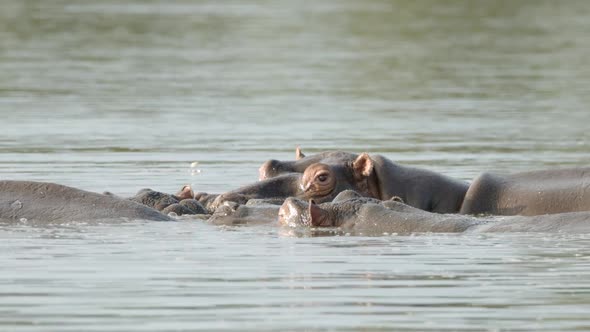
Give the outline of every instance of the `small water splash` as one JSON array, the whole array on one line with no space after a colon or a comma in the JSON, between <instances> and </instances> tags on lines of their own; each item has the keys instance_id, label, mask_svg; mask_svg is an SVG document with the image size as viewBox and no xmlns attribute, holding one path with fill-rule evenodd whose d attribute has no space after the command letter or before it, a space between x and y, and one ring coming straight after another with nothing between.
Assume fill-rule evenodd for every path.
<instances>
[{"instance_id":1,"label":"small water splash","mask_svg":"<svg viewBox=\"0 0 590 332\"><path fill-rule=\"evenodd\" d=\"M193 161L190 165L189 169L190 177L190 183L192 188L196 188L197 184L198 184L197 177L201 175L202 174L202 170L200 167L200 163L197 161Z\"/></svg>"},{"instance_id":2,"label":"small water splash","mask_svg":"<svg viewBox=\"0 0 590 332\"><path fill-rule=\"evenodd\" d=\"M191 176L196 176L200 175L202 171L199 166L199 162L195 161L190 164L190 168L189 171Z\"/></svg>"}]
</instances>

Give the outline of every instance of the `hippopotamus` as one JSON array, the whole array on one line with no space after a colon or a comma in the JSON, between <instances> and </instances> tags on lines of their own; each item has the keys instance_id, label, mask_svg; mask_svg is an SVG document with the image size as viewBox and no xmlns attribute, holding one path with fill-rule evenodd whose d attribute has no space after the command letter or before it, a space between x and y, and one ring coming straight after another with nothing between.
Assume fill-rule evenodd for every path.
<instances>
[{"instance_id":1,"label":"hippopotamus","mask_svg":"<svg viewBox=\"0 0 590 332\"><path fill-rule=\"evenodd\" d=\"M331 201L338 193L348 189L356 190L366 196L380 199L400 196L410 205L430 211L444 213L455 212L459 210L469 184L431 171L397 165L380 156L369 157L366 153L359 155L338 151L332 151L306 157L298 149L299 159L294 162L267 161L261 168L260 181L219 195L209 195L204 193L192 194L211 212L228 200L242 204L250 199L265 198L285 198L293 196L303 199L313 199L317 202ZM386 187L379 183L380 179L385 179ZM274 168L267 165L283 165Z\"/></svg>"},{"instance_id":2,"label":"hippopotamus","mask_svg":"<svg viewBox=\"0 0 590 332\"><path fill-rule=\"evenodd\" d=\"M262 165L259 170L260 181L217 196L209 208L214 209L227 201L243 203L252 198L290 197L291 196L303 199L313 199L317 202L331 201L338 193L350 189L358 192L365 196L383 199L399 196L410 205L429 211L444 213L450 213L459 211L469 184L431 171L398 165L381 156L370 156L365 153L358 155L340 151L329 151L306 157L297 149L297 161L284 162L269 160Z\"/></svg>"},{"instance_id":3,"label":"hippopotamus","mask_svg":"<svg viewBox=\"0 0 590 332\"><path fill-rule=\"evenodd\" d=\"M516 215L533 215L590 210L590 168L576 168L534 171L507 175L484 173L479 176L471 183L426 170L397 164L382 156L363 153L359 155L343 152L325 152L310 156L304 156L298 148L296 161L282 162L274 160L265 162L260 169L260 177L268 180L269 175L280 178L288 174L301 174L297 191L292 196L304 199L314 199L317 203L329 201L342 191L348 189L354 190L365 196L383 200L387 200L394 196L401 197L406 204L425 211L441 213Z\"/></svg>"},{"instance_id":4,"label":"hippopotamus","mask_svg":"<svg viewBox=\"0 0 590 332\"><path fill-rule=\"evenodd\" d=\"M108 220L140 220L169 221L173 219L150 207L125 199L120 198L113 195L96 193L54 183L26 181L0 181L0 221L11 222L26 221L47 223L75 221Z\"/></svg>"},{"instance_id":5,"label":"hippopotamus","mask_svg":"<svg viewBox=\"0 0 590 332\"><path fill-rule=\"evenodd\" d=\"M344 233L369 236L374 235L393 234L404 235L429 232L436 233L454 233L469 232L473 233L488 232L561 232L577 234L582 233L590 233L590 212L586 211L543 215L537 216L497 216L479 217L457 214L438 214L418 209L405 204L397 200L382 201L372 198L363 197L357 194L351 195L347 193L345 198L336 197L333 202L317 204L312 200L308 202L295 198L287 198L279 210L278 217L279 224L290 227L298 227L305 226L315 228L336 227Z\"/></svg>"}]
</instances>

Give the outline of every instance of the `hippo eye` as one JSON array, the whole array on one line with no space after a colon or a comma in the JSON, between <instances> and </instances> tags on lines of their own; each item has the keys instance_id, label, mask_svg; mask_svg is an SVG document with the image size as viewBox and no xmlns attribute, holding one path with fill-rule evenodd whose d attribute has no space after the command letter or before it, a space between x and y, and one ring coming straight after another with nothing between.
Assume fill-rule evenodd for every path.
<instances>
[{"instance_id":1,"label":"hippo eye","mask_svg":"<svg viewBox=\"0 0 590 332\"><path fill-rule=\"evenodd\" d=\"M326 174L321 174L317 176L317 180L320 182L326 182L328 179L328 175Z\"/></svg>"}]
</instances>

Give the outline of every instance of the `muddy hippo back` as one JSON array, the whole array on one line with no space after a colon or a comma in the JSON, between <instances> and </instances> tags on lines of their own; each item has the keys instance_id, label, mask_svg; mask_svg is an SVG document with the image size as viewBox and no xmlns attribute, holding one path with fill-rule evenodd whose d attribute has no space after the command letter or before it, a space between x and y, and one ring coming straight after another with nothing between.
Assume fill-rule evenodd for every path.
<instances>
[{"instance_id":1,"label":"muddy hippo back","mask_svg":"<svg viewBox=\"0 0 590 332\"><path fill-rule=\"evenodd\" d=\"M86 191L62 185L51 183L24 181L0 181L0 221L14 221L25 220L39 222L54 222L104 220L114 219L168 221L173 220L155 210L137 203L115 197L111 195L105 195Z\"/></svg>"}]
</instances>

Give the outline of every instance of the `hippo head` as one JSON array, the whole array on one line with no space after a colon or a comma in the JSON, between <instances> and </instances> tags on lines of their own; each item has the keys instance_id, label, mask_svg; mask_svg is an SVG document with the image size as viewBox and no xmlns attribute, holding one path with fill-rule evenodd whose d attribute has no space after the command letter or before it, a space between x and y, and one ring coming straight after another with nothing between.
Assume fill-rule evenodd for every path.
<instances>
[{"instance_id":1,"label":"hippo head","mask_svg":"<svg viewBox=\"0 0 590 332\"><path fill-rule=\"evenodd\" d=\"M367 153L363 153L352 161L344 164L337 164L315 163L306 168L301 179L300 188L304 194L302 198L311 199L317 202L323 202L330 201L336 197L339 193L345 190L354 190L364 196L375 197L379 196L374 184L374 169L373 162Z\"/></svg>"},{"instance_id":2,"label":"hippo head","mask_svg":"<svg viewBox=\"0 0 590 332\"><path fill-rule=\"evenodd\" d=\"M268 160L261 165L259 169L259 180L263 180L278 176L287 173L302 173L311 165L319 162L332 165L344 165L354 160L358 155L340 151L328 151L308 156L302 153L301 149L297 146L295 153L295 160L293 161Z\"/></svg>"}]
</instances>

